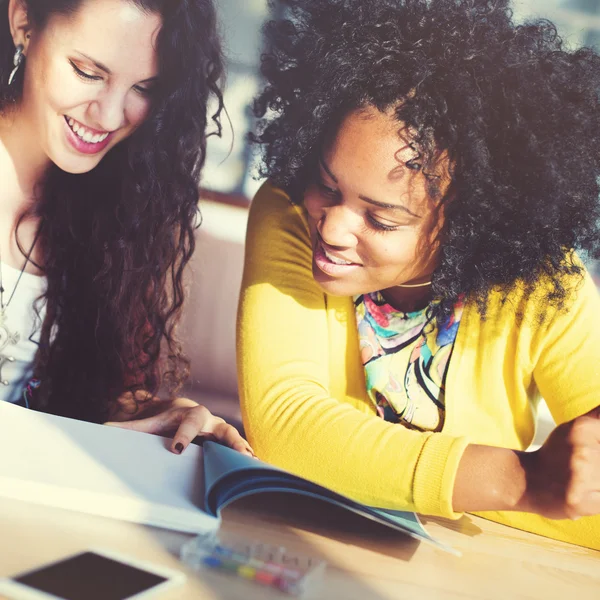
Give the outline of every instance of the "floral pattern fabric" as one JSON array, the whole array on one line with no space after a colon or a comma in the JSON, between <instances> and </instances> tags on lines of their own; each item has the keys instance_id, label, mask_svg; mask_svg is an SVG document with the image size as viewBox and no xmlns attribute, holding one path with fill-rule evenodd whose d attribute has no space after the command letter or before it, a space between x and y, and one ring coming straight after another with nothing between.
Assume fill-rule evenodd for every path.
<instances>
[{"instance_id":1,"label":"floral pattern fabric","mask_svg":"<svg viewBox=\"0 0 600 600\"><path fill-rule=\"evenodd\" d=\"M380 292L354 297L362 362L365 370L367 392L377 408L379 415L386 420L404 425L422 431L440 431L443 427L445 411L445 386L447 373L464 306L463 300L458 302L449 318L439 326L430 318L428 309L406 313L397 310L387 303Z\"/></svg>"}]
</instances>

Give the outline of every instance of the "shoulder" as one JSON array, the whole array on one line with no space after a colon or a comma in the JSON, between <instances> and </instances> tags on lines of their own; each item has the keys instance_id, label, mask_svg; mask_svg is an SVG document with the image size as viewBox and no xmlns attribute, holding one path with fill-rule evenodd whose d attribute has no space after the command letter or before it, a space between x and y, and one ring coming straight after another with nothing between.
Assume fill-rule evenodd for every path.
<instances>
[{"instance_id":1,"label":"shoulder","mask_svg":"<svg viewBox=\"0 0 600 600\"><path fill-rule=\"evenodd\" d=\"M548 274L540 277L534 286L527 286L520 281L508 292L498 289L493 290L488 294L487 311L482 325L489 331L499 327L505 331L508 323L510 329L530 330L532 336L539 339L551 330L559 327L592 325L597 319L596 315L600 314L600 294L591 276L577 255L573 253L565 258L575 269L568 273L563 273L552 276ZM473 316L478 311L474 302L469 302L469 313Z\"/></svg>"},{"instance_id":2,"label":"shoulder","mask_svg":"<svg viewBox=\"0 0 600 600\"><path fill-rule=\"evenodd\" d=\"M532 287L518 282L510 293L504 294L495 290L490 296L490 305L495 308L508 304L513 307L518 307L526 314L537 317L540 324L577 311L583 305L600 301L597 289L590 274L584 264L574 251L564 256L563 271L556 274L543 274Z\"/></svg>"},{"instance_id":3,"label":"shoulder","mask_svg":"<svg viewBox=\"0 0 600 600\"><path fill-rule=\"evenodd\" d=\"M288 215L288 218L305 220L304 213L302 206L293 202L288 194L282 189L275 186L267 180L259 189L253 199L251 205L251 212L262 214L267 213L279 215L279 216Z\"/></svg>"},{"instance_id":4,"label":"shoulder","mask_svg":"<svg viewBox=\"0 0 600 600\"><path fill-rule=\"evenodd\" d=\"M310 237L307 220L303 207L292 202L288 194L283 190L273 186L268 180L260 188L251 203L248 230L247 244L267 243L274 244L281 243L291 247L300 246L310 246Z\"/></svg>"},{"instance_id":5,"label":"shoulder","mask_svg":"<svg viewBox=\"0 0 600 600\"><path fill-rule=\"evenodd\" d=\"M290 197L284 190L276 186L268 180L266 180L257 191L253 199L252 204L253 206L257 205L262 206L270 205L274 207L280 207L292 204Z\"/></svg>"}]
</instances>

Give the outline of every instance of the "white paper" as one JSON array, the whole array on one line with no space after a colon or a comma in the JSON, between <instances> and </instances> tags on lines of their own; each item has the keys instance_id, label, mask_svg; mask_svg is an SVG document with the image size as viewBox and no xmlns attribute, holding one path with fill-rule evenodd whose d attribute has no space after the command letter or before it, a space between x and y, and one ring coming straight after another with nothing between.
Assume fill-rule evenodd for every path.
<instances>
[{"instance_id":1,"label":"white paper","mask_svg":"<svg viewBox=\"0 0 600 600\"><path fill-rule=\"evenodd\" d=\"M218 520L203 511L203 473L201 448L192 444L179 457L167 449L170 440L157 436L43 414L0 401L0 495L5 497L187 532L200 533L215 530Z\"/></svg>"}]
</instances>

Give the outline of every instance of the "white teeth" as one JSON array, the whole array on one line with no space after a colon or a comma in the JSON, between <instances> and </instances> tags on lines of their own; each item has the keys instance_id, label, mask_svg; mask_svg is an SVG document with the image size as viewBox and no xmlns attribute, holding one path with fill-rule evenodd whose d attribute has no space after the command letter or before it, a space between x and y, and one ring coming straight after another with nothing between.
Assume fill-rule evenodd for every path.
<instances>
[{"instance_id":1,"label":"white teeth","mask_svg":"<svg viewBox=\"0 0 600 600\"><path fill-rule=\"evenodd\" d=\"M95 134L86 130L84 127L79 124L72 118L68 118L68 123L73 132L81 139L87 143L99 143L103 141L108 137L109 133L99 134Z\"/></svg>"},{"instance_id":2,"label":"white teeth","mask_svg":"<svg viewBox=\"0 0 600 600\"><path fill-rule=\"evenodd\" d=\"M328 252L324 250L325 255L327 258L329 260L335 264L340 265L350 265L354 263L346 261L345 261L329 254Z\"/></svg>"}]
</instances>

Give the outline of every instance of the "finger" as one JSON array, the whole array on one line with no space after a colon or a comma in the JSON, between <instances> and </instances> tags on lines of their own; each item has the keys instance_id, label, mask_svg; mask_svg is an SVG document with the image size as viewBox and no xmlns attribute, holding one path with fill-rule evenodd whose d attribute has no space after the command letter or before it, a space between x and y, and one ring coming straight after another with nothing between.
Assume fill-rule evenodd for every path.
<instances>
[{"instance_id":1,"label":"finger","mask_svg":"<svg viewBox=\"0 0 600 600\"><path fill-rule=\"evenodd\" d=\"M593 418L600 419L600 406L598 406L587 413L585 415Z\"/></svg>"},{"instance_id":2,"label":"finger","mask_svg":"<svg viewBox=\"0 0 600 600\"><path fill-rule=\"evenodd\" d=\"M595 409L574 420L571 429L569 437L571 442L575 442L575 446L586 445L593 447L597 447L600 442L600 416L595 416L596 412L600 411L600 409Z\"/></svg>"},{"instance_id":3,"label":"finger","mask_svg":"<svg viewBox=\"0 0 600 600\"><path fill-rule=\"evenodd\" d=\"M579 457L571 460L571 485L576 485L582 490L582 494L595 493L600 492L600 444L593 447L588 447L579 452Z\"/></svg>"},{"instance_id":4,"label":"finger","mask_svg":"<svg viewBox=\"0 0 600 600\"><path fill-rule=\"evenodd\" d=\"M588 496L584 510L584 516L594 516L600 514L600 491L592 491Z\"/></svg>"},{"instance_id":5,"label":"finger","mask_svg":"<svg viewBox=\"0 0 600 600\"><path fill-rule=\"evenodd\" d=\"M155 422L156 417L152 417L143 419L131 421L105 422L104 425L112 427L149 433L155 433L158 426Z\"/></svg>"},{"instance_id":6,"label":"finger","mask_svg":"<svg viewBox=\"0 0 600 600\"><path fill-rule=\"evenodd\" d=\"M153 416L141 419L119 422L105 422L108 426L154 434L163 434L169 430L174 430L181 417L181 410L173 410L164 412Z\"/></svg>"},{"instance_id":7,"label":"finger","mask_svg":"<svg viewBox=\"0 0 600 600\"><path fill-rule=\"evenodd\" d=\"M171 449L175 454L181 454L198 434L205 430L211 432L210 419L216 419L204 406L197 406L187 410L174 436Z\"/></svg>"},{"instance_id":8,"label":"finger","mask_svg":"<svg viewBox=\"0 0 600 600\"><path fill-rule=\"evenodd\" d=\"M194 442L199 443L201 446L207 441L218 443L219 443L219 441L215 435L211 433L204 431L203 431L198 434L194 440Z\"/></svg>"},{"instance_id":9,"label":"finger","mask_svg":"<svg viewBox=\"0 0 600 600\"><path fill-rule=\"evenodd\" d=\"M178 397L170 401L171 406L182 408L194 408L199 406L198 403L190 399L183 397Z\"/></svg>"},{"instance_id":10,"label":"finger","mask_svg":"<svg viewBox=\"0 0 600 600\"><path fill-rule=\"evenodd\" d=\"M232 448L239 452L250 456L255 457L254 452L248 442L240 434L236 428L223 421L214 425L212 431L213 435L219 440L219 442Z\"/></svg>"},{"instance_id":11,"label":"finger","mask_svg":"<svg viewBox=\"0 0 600 600\"><path fill-rule=\"evenodd\" d=\"M591 516L595 516L600 514L600 491L594 491L588 493L576 507L568 507L566 513L568 518L575 521L582 517Z\"/></svg>"}]
</instances>

